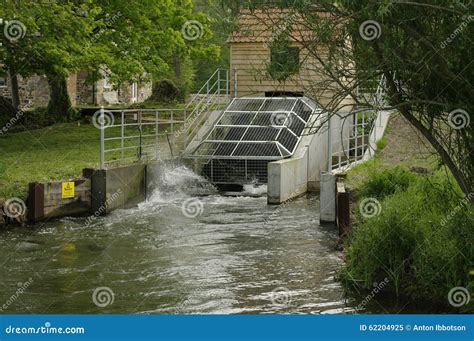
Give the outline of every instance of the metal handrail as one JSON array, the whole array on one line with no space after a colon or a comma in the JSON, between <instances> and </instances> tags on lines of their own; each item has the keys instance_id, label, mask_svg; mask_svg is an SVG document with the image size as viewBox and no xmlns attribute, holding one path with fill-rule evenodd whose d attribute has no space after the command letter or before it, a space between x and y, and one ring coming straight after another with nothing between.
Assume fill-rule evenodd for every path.
<instances>
[{"instance_id":1,"label":"metal handrail","mask_svg":"<svg viewBox=\"0 0 474 341\"><path fill-rule=\"evenodd\" d=\"M175 125L184 123L186 119L186 109L118 109L106 110L102 107L99 112L98 120L100 131L100 169L104 169L108 164L133 160L134 161L140 161L150 149L157 160L159 156L158 151L159 151L160 137L166 136L169 132L173 135ZM106 136L106 130L115 128L120 130L119 136ZM117 159L106 158L112 152L120 152L120 157ZM128 156L124 153L131 150L136 150L135 156ZM114 143L119 142L120 146L107 146L108 143ZM183 118L175 119L177 113L183 113ZM167 126L166 130L160 131L160 126ZM132 116L134 122L128 122L130 116ZM119 119L119 124L116 124L116 115ZM160 115L166 115L166 117L160 119ZM148 139L155 141L152 144Z\"/></svg>"},{"instance_id":2,"label":"metal handrail","mask_svg":"<svg viewBox=\"0 0 474 341\"><path fill-rule=\"evenodd\" d=\"M183 109L167 109L163 108L151 109L107 109L101 108L98 119L100 131L100 168L104 169L108 164L132 160L139 162L149 149L154 148L153 153L158 158L158 153L160 141L160 137L167 136L168 130L161 132L159 128L164 125L169 127L170 133L175 134L175 125L180 125L186 129L181 128L179 134L191 128L191 135L195 129L192 125L198 117L207 111L217 96L230 96L229 71L222 68L218 68ZM120 129L120 136L106 136L106 129ZM110 155L113 152L120 152L120 159L110 159L106 158L106 154ZM125 151L135 150L137 151L136 155L132 157L125 155ZM110 147L106 144L119 142L121 146L114 146ZM148 144L143 140L154 139L154 143ZM160 120L160 115L169 114L169 117L165 117ZM183 114L179 118L175 118L177 113ZM154 129L151 127L155 127L154 132L150 134L149 129ZM111 124L106 125L107 119L107 115ZM133 122L130 122L130 118L133 114ZM116 115L119 119L119 123L116 122ZM127 135L131 130L133 135ZM133 140L138 140L135 144Z\"/></svg>"},{"instance_id":3,"label":"metal handrail","mask_svg":"<svg viewBox=\"0 0 474 341\"><path fill-rule=\"evenodd\" d=\"M380 108L384 105L385 101L386 77L382 75L374 92L367 92L361 93L359 87L357 89L357 96L369 95L373 102L369 104L373 107L371 108L359 109L353 111L351 116L347 117L346 120L354 116L353 132L352 130L353 135L348 138L342 138L338 141L343 147L345 142L349 144L349 148L333 153L329 153L329 158L328 162L332 170L340 169L343 167L349 167L366 159L366 152L371 149L369 138L376 131L377 127L376 121L367 131L368 122L365 112L371 112L373 117L375 115L375 121L379 119L381 113ZM362 113L362 121L359 125L358 117L358 113ZM338 157L337 163L332 164L332 157ZM362 133L359 135L359 128L362 128ZM354 142L354 146L350 146L352 142ZM350 155L352 151L354 155Z\"/></svg>"}]
</instances>

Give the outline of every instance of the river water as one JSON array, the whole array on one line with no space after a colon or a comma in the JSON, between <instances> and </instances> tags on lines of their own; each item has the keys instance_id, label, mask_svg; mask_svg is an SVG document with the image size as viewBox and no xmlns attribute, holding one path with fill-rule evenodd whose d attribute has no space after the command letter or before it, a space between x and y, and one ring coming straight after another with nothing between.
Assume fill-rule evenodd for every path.
<instances>
[{"instance_id":1,"label":"river water","mask_svg":"<svg viewBox=\"0 0 474 341\"><path fill-rule=\"evenodd\" d=\"M342 252L336 251L337 235L335 228L319 226L318 196L302 197L282 206L267 206L265 188L248 185L240 196L226 196L219 193L201 178L183 167L175 167L163 172L149 200L135 208L115 211L111 215L91 220L84 218L69 218L51 222L35 228L15 228L0 233L0 309L7 313L202 313L223 314L246 313L341 313L353 311L345 298L341 284L334 279L342 263Z\"/></svg>"}]
</instances>

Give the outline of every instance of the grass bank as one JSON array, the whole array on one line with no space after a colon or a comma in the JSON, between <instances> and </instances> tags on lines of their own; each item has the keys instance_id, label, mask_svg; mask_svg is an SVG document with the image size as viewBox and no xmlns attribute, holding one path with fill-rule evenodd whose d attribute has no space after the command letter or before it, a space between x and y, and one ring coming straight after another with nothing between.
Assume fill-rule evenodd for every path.
<instances>
[{"instance_id":1,"label":"grass bank","mask_svg":"<svg viewBox=\"0 0 474 341\"><path fill-rule=\"evenodd\" d=\"M84 167L90 167L98 165L99 159L99 130L91 124L65 123L43 128L0 136L0 197L8 198L14 196L25 199L27 192L27 184L32 181L60 180L75 177L81 174Z\"/></svg>"},{"instance_id":2,"label":"grass bank","mask_svg":"<svg viewBox=\"0 0 474 341\"><path fill-rule=\"evenodd\" d=\"M76 122L56 124L44 127L40 126L51 124L45 118L40 108L24 114L6 134L0 134L0 198L19 197L26 200L28 183L35 181L63 180L80 176L84 167L97 167L99 163L99 144L100 130L93 126L90 118L82 118L78 117ZM147 102L138 104L132 108L151 109L183 109L186 105L178 103L162 103ZM109 128L106 133L108 137L115 135L120 136L120 128ZM174 119L180 119L182 114L176 113ZM109 143L106 148L111 148L115 146ZM164 112L160 118L168 118ZM123 108L111 106L115 109ZM120 146L118 141L115 147ZM132 149L131 154L136 152ZM174 125L177 130L178 125Z\"/></svg>"},{"instance_id":3,"label":"grass bank","mask_svg":"<svg viewBox=\"0 0 474 341\"><path fill-rule=\"evenodd\" d=\"M346 263L340 274L348 289L369 290L373 288L373 283L378 283L388 280L388 284L384 289L401 298L422 305L431 304L435 307L443 306L453 308L449 301L451 289L461 287L474 295L474 209L445 168L439 166L431 152L415 134L408 132L404 122L396 117L390 124L390 128L386 136L387 142L385 148L377 153L376 158L351 170L348 174L347 179L355 199L352 210L355 217L355 226L346 246ZM465 312L474 312L474 306L470 305L462 305L460 309Z\"/></svg>"}]
</instances>

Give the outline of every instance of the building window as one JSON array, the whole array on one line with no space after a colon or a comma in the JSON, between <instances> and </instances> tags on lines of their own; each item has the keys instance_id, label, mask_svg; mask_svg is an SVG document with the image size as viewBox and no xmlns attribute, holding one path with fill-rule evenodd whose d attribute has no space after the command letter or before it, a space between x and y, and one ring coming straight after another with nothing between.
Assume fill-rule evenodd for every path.
<instances>
[{"instance_id":1,"label":"building window","mask_svg":"<svg viewBox=\"0 0 474 341\"><path fill-rule=\"evenodd\" d=\"M270 63L268 67L268 72L272 79L279 81L284 81L293 75L298 73L300 69L300 49L296 47L282 46L273 46L271 49Z\"/></svg>"}]
</instances>

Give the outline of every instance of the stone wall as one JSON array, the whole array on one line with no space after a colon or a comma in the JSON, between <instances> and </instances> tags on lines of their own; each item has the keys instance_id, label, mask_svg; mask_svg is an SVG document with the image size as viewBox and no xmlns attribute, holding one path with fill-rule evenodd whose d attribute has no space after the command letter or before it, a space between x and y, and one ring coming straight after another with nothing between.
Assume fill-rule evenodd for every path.
<instances>
[{"instance_id":1,"label":"stone wall","mask_svg":"<svg viewBox=\"0 0 474 341\"><path fill-rule=\"evenodd\" d=\"M42 107L47 106L50 96L49 86L48 84L47 77L43 75L35 75L25 78L18 75L18 83L20 99L20 105L30 107ZM72 105L76 106L76 77L73 73L67 80L68 91L70 95ZM4 97L11 98L10 82L8 79L8 86L0 88L0 95Z\"/></svg>"},{"instance_id":2,"label":"stone wall","mask_svg":"<svg viewBox=\"0 0 474 341\"><path fill-rule=\"evenodd\" d=\"M68 77L67 84L72 106L83 105L126 105L138 102L143 102L152 95L152 85L151 81L138 83L138 90L137 97L133 98L132 84L124 84L118 89L104 87L105 80L98 80L95 85L87 82L87 71L79 71L78 73L72 74ZM48 82L46 76L35 75L30 77L24 78L18 75L18 81L21 106L36 107L43 107L48 105L50 94ZM11 98L11 93L9 85L9 80L7 87L0 87L0 96Z\"/></svg>"},{"instance_id":3,"label":"stone wall","mask_svg":"<svg viewBox=\"0 0 474 341\"><path fill-rule=\"evenodd\" d=\"M87 82L87 71L80 71L77 73L76 92L76 101L77 105L84 105L95 104L94 95L94 86Z\"/></svg>"}]
</instances>

